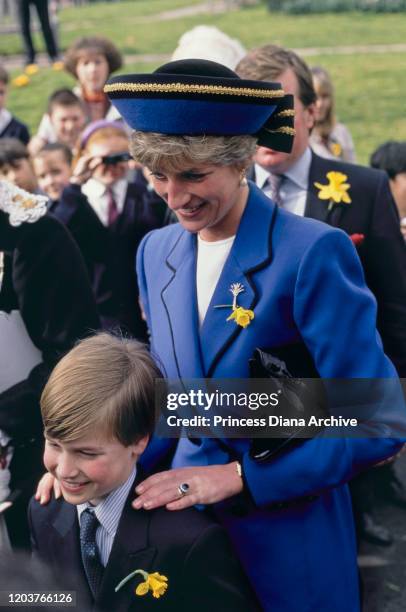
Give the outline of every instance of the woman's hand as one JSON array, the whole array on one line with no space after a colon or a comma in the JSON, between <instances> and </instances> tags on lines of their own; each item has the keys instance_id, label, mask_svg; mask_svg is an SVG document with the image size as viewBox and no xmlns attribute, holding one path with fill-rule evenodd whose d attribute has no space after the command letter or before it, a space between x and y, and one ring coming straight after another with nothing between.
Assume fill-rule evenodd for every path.
<instances>
[{"instance_id":1,"label":"woman's hand","mask_svg":"<svg viewBox=\"0 0 406 612\"><path fill-rule=\"evenodd\" d=\"M102 162L102 157L92 157L88 155L84 155L79 158L76 164L69 182L79 185L82 185L90 179L92 175L95 170Z\"/></svg>"},{"instance_id":2,"label":"woman's hand","mask_svg":"<svg viewBox=\"0 0 406 612\"><path fill-rule=\"evenodd\" d=\"M179 510L199 504L210 504L218 502L238 494L243 490L243 481L237 469L237 461L229 464L203 467L189 467L175 469L155 474L145 480L136 487L137 498L132 504L135 509L143 508L148 510L165 505L168 510ZM178 488L183 484L187 484L189 488L186 494L182 495Z\"/></svg>"},{"instance_id":3,"label":"woman's hand","mask_svg":"<svg viewBox=\"0 0 406 612\"><path fill-rule=\"evenodd\" d=\"M61 489L59 484L56 478L48 472L44 474L44 475L39 482L37 488L35 495L35 498L40 504L45 505L50 501L51 497L52 490L53 490L55 499L58 499L61 495Z\"/></svg>"}]
</instances>

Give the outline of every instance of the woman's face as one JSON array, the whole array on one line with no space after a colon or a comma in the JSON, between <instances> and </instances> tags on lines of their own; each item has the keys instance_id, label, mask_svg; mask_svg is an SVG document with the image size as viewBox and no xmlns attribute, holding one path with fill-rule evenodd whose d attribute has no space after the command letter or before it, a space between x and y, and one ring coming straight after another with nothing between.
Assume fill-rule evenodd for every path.
<instances>
[{"instance_id":1,"label":"woman's face","mask_svg":"<svg viewBox=\"0 0 406 612\"><path fill-rule=\"evenodd\" d=\"M315 116L316 123L323 122L326 118L332 104L332 99L331 92L325 87L320 84L317 79L314 79L314 85L317 97L316 103L316 107Z\"/></svg>"},{"instance_id":2,"label":"woman's face","mask_svg":"<svg viewBox=\"0 0 406 612\"><path fill-rule=\"evenodd\" d=\"M101 92L109 75L109 66L105 56L99 53L89 51L82 56L78 61L76 67L76 73L80 84L85 91L94 93Z\"/></svg>"},{"instance_id":3,"label":"woman's face","mask_svg":"<svg viewBox=\"0 0 406 612\"><path fill-rule=\"evenodd\" d=\"M203 240L210 241L220 240L235 235L248 197L248 188L245 181L241 181L242 169L235 166L218 166L197 164L186 168L182 171L175 172L157 171L150 173L153 186L155 190L166 202L171 210L174 211L181 225L189 232L198 233Z\"/></svg>"}]
</instances>

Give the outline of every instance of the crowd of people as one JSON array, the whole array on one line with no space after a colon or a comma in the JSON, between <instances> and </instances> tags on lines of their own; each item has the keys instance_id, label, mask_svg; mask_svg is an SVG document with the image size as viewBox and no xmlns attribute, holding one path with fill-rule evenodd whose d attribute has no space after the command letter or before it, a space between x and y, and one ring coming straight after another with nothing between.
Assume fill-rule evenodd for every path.
<instances>
[{"instance_id":1,"label":"crowd of people","mask_svg":"<svg viewBox=\"0 0 406 612\"><path fill-rule=\"evenodd\" d=\"M280 446L265 439L259 451L252 439L213 437L168 439L155 435L155 379L249 378L251 358L259 349L293 376L306 378L395 380L406 375L406 142L385 142L371 156L371 168L356 164L354 143L346 126L337 119L332 79L324 67L310 67L294 52L271 44L250 50L213 28L202 27L180 41L173 60L150 74L113 76L124 64L116 44L100 36L78 38L65 53L64 67L76 80L76 86L51 92L35 135L6 108L9 73L0 66L0 551L32 548L34 561L48 567L54 589L77 591L79 610L151 609L157 597L164 610L312 610L345 612L361 609L356 544L362 537L382 546L392 544L391 533L373 517L376 495L406 508L406 494L394 470L396 456L403 448L406 414L398 387L378 401L372 422L379 433L373 437L330 437L326 433Z\"/></svg>"}]
</instances>

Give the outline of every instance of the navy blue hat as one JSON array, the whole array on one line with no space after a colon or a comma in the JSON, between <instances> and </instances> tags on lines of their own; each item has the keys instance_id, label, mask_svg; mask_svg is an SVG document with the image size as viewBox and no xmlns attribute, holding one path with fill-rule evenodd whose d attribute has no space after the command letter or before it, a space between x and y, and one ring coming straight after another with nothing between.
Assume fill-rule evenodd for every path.
<instances>
[{"instance_id":1,"label":"navy blue hat","mask_svg":"<svg viewBox=\"0 0 406 612\"><path fill-rule=\"evenodd\" d=\"M150 74L138 74L117 76L110 79L104 89L112 103L131 128L139 131L178 135L255 135L260 145L280 151L290 152L293 143L294 127L293 96L285 94L280 84L241 79L235 72L216 62L195 59L169 62Z\"/></svg>"}]
</instances>

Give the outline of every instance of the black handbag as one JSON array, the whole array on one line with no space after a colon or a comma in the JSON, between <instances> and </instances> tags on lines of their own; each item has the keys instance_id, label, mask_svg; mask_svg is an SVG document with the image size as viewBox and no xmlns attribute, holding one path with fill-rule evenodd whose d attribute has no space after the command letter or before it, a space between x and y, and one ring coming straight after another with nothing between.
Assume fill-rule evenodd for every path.
<instances>
[{"instance_id":1,"label":"black handbag","mask_svg":"<svg viewBox=\"0 0 406 612\"><path fill-rule=\"evenodd\" d=\"M251 378L267 378L270 385L270 391L277 393L280 399L278 406L278 414L290 417L294 416L306 419L310 416L322 417L328 415L326 394L312 357L304 344L296 344L279 347L275 347L269 350L258 348L254 350L253 356L249 361L250 374ZM263 462L271 460L281 453L288 452L293 448L304 443L313 434L320 433L320 428L313 429L307 426L294 426L283 429L283 437L265 438L258 437L251 440L250 456L257 462Z\"/></svg>"}]
</instances>

